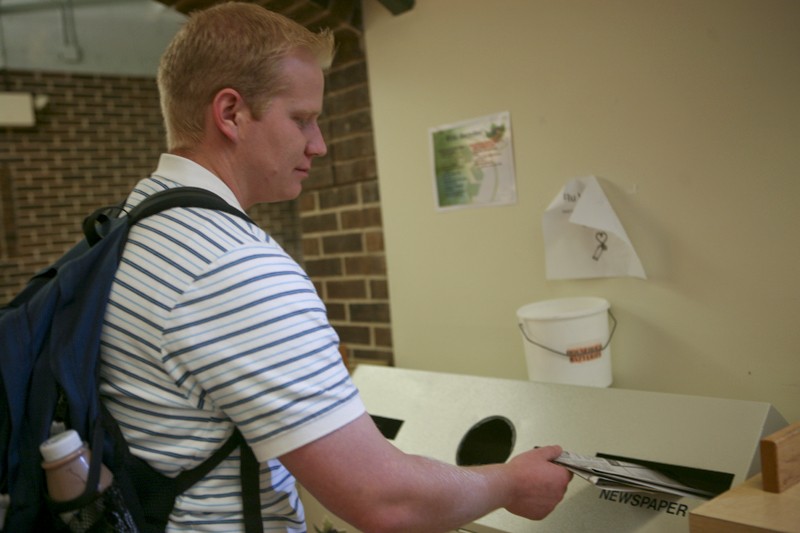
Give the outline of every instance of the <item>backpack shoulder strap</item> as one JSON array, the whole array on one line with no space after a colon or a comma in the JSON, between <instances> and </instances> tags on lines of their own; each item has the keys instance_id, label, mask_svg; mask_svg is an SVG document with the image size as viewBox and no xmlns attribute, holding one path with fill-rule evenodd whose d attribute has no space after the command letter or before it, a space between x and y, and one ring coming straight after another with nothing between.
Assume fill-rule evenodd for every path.
<instances>
[{"instance_id":1,"label":"backpack shoulder strap","mask_svg":"<svg viewBox=\"0 0 800 533\"><path fill-rule=\"evenodd\" d=\"M145 218L171 208L180 207L191 207L212 209L225 212L239 217L251 223L255 224L245 213L229 204L219 196L212 192L198 187L185 186L167 189L148 196L140 203L132 208L126 217L129 227ZM108 206L97 209L84 219L82 226L85 239L89 246L93 246L109 233L114 226L119 223L120 215L124 214L124 202L115 206Z\"/></svg>"},{"instance_id":2,"label":"backpack shoulder strap","mask_svg":"<svg viewBox=\"0 0 800 533\"><path fill-rule=\"evenodd\" d=\"M211 209L225 212L239 217L249 222L254 223L246 214L229 204L219 196L205 189L186 186L167 189L151 195L132 209L128 215L129 225L135 224L142 219L167 209L175 207L191 207Z\"/></svg>"},{"instance_id":3,"label":"backpack shoulder strap","mask_svg":"<svg viewBox=\"0 0 800 533\"><path fill-rule=\"evenodd\" d=\"M176 496L187 490L214 469L239 446L241 458L240 474L242 486L243 510L246 533L259 533L263 532L262 523L259 480L260 476L260 467L251 449L237 428L232 436L205 461L193 469L183 472L166 485L171 485L172 494L165 499L170 505L159 511L159 503L140 493L144 505L151 508L149 514L166 520ZM219 196L205 189L185 186L164 190L150 196L132 209L127 216L128 224L132 226L144 218L174 207L191 207L211 209L224 212L238 217L248 222L255 224L246 214L229 204ZM141 460L129 455L131 474L141 482L141 477L155 471ZM152 490L152 484L145 483L145 489L148 485Z\"/></svg>"}]
</instances>

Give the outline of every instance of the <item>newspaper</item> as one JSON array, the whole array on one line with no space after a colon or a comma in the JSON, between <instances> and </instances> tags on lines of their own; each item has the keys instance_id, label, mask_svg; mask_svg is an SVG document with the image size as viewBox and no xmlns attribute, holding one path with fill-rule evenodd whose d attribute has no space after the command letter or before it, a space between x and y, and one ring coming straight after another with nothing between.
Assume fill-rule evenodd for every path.
<instances>
[{"instance_id":1,"label":"newspaper","mask_svg":"<svg viewBox=\"0 0 800 533\"><path fill-rule=\"evenodd\" d=\"M663 493L684 496L707 498L711 498L716 495L710 492L685 485L657 471L647 467L627 462L593 456L584 456L572 452L564 451L561 456L552 461L565 467L578 476L601 488L608 490L631 492Z\"/></svg>"}]
</instances>

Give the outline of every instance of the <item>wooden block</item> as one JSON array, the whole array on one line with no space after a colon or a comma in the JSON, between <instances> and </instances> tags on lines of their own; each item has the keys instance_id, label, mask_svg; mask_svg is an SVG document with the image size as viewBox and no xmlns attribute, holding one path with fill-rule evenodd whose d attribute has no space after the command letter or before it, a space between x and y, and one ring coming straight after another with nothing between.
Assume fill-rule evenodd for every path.
<instances>
[{"instance_id":1,"label":"wooden block","mask_svg":"<svg viewBox=\"0 0 800 533\"><path fill-rule=\"evenodd\" d=\"M790 533L800 532L800 484L779 494L763 491L761 476L757 475L744 483L691 510L689 517L689 528L691 533Z\"/></svg>"},{"instance_id":2,"label":"wooden block","mask_svg":"<svg viewBox=\"0 0 800 533\"><path fill-rule=\"evenodd\" d=\"M760 443L760 451L763 485L764 490L775 493L779 493L800 482L800 421L762 439Z\"/></svg>"}]
</instances>

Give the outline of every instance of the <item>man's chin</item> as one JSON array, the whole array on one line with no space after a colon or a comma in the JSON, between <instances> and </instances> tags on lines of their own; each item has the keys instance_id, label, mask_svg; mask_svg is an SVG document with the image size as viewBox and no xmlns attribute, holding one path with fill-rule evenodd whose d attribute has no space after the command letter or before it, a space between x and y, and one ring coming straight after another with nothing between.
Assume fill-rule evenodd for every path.
<instances>
[{"instance_id":1,"label":"man's chin","mask_svg":"<svg viewBox=\"0 0 800 533\"><path fill-rule=\"evenodd\" d=\"M298 198L302 192L302 186L298 186L297 188L292 190L284 191L280 194L269 194L268 197L261 203L274 203L285 202L294 200Z\"/></svg>"}]
</instances>

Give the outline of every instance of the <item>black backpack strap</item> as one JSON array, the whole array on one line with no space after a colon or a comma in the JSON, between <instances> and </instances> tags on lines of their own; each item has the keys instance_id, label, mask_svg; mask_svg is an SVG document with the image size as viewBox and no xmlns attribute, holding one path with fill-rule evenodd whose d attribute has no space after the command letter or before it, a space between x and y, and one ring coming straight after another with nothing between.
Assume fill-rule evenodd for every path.
<instances>
[{"instance_id":1,"label":"black backpack strap","mask_svg":"<svg viewBox=\"0 0 800 533\"><path fill-rule=\"evenodd\" d=\"M245 529L245 533L263 533L263 527L261 511L260 486L260 466L252 450L238 429L234 427L234 432L224 445L201 464L190 470L182 472L175 479L176 495L182 493L208 474L238 446L240 447L240 477L242 490L243 512Z\"/></svg>"},{"instance_id":2,"label":"black backpack strap","mask_svg":"<svg viewBox=\"0 0 800 533\"><path fill-rule=\"evenodd\" d=\"M245 530L246 533L259 533L263 532L263 525L261 513L260 486L260 466L251 448L243 440L240 452L240 475L242 488L243 510Z\"/></svg>"},{"instance_id":3,"label":"black backpack strap","mask_svg":"<svg viewBox=\"0 0 800 533\"><path fill-rule=\"evenodd\" d=\"M234 431L227 441L202 463L194 468L183 472L174 478L176 485L176 490L178 494L184 492L207 475L223 461L227 457L231 454L236 447L242 445L249 449L237 427Z\"/></svg>"},{"instance_id":4,"label":"black backpack strap","mask_svg":"<svg viewBox=\"0 0 800 533\"><path fill-rule=\"evenodd\" d=\"M217 195L205 189L186 186L167 189L154 194L148 197L132 209L128 215L128 220L131 225L135 224L142 219L172 207L191 207L211 209L225 212L239 217L249 222L254 223L246 214L232 206Z\"/></svg>"},{"instance_id":5,"label":"black backpack strap","mask_svg":"<svg viewBox=\"0 0 800 533\"><path fill-rule=\"evenodd\" d=\"M137 523L141 533L160 533L164 531L177 496L184 492L212 471L239 446L241 451L240 467L245 533L263 533L260 493L260 466L251 449L237 427L226 442L209 457L192 469L183 472L174 478L169 478L156 471L145 461L133 455L128 448L120 429L104 405L101 413L105 423L97 425L100 432L101 426L112 434L115 450L113 454L121 467L116 469L121 478L115 480L126 495L136 494L135 498L126 498L126 504L132 506L133 515L140 517L146 521ZM93 453L92 460L96 459Z\"/></svg>"},{"instance_id":6,"label":"black backpack strap","mask_svg":"<svg viewBox=\"0 0 800 533\"><path fill-rule=\"evenodd\" d=\"M170 208L179 207L191 207L211 209L225 212L241 218L250 223L254 223L245 213L234 207L217 195L208 190L196 187L184 186L162 190L149 196L136 206L132 208L127 218L129 224L133 225L145 218ZM106 235L124 212L124 202L114 206L108 206L97 209L83 220L82 229L89 246L93 246Z\"/></svg>"},{"instance_id":7,"label":"black backpack strap","mask_svg":"<svg viewBox=\"0 0 800 533\"><path fill-rule=\"evenodd\" d=\"M176 496L184 492L211 472L238 447L240 448L240 470L242 493L245 533L263 533L260 492L260 466L253 452L238 429L234 428L233 433L224 444L209 457L193 469L183 472L163 485L160 490L148 495L140 493L143 507L151 509L149 515L159 517L159 521L153 524L158 528L167 523L162 520L167 520ZM225 212L255 224L246 214L229 204L219 196L205 189L187 186L167 189L149 196L131 210L127 217L127 223L132 226L144 218L174 207L190 207L210 209ZM144 461L135 457L126 450L128 464L136 485L141 489L149 486L152 491L153 485L147 479L156 480L152 476L157 473ZM91 233L110 224L107 211L100 210L89 216L95 218L88 223ZM124 442L121 432L116 428L117 439ZM88 240L87 221L83 227ZM153 513L157 507L164 509ZM111 417L107 411L103 415ZM163 492L171 492L171 497Z\"/></svg>"},{"instance_id":8,"label":"black backpack strap","mask_svg":"<svg viewBox=\"0 0 800 533\"><path fill-rule=\"evenodd\" d=\"M85 240L89 247L93 246L103 238L110 230L113 225L113 220L118 219L124 212L124 201L116 206L105 206L97 209L85 218L82 223L82 228Z\"/></svg>"}]
</instances>

